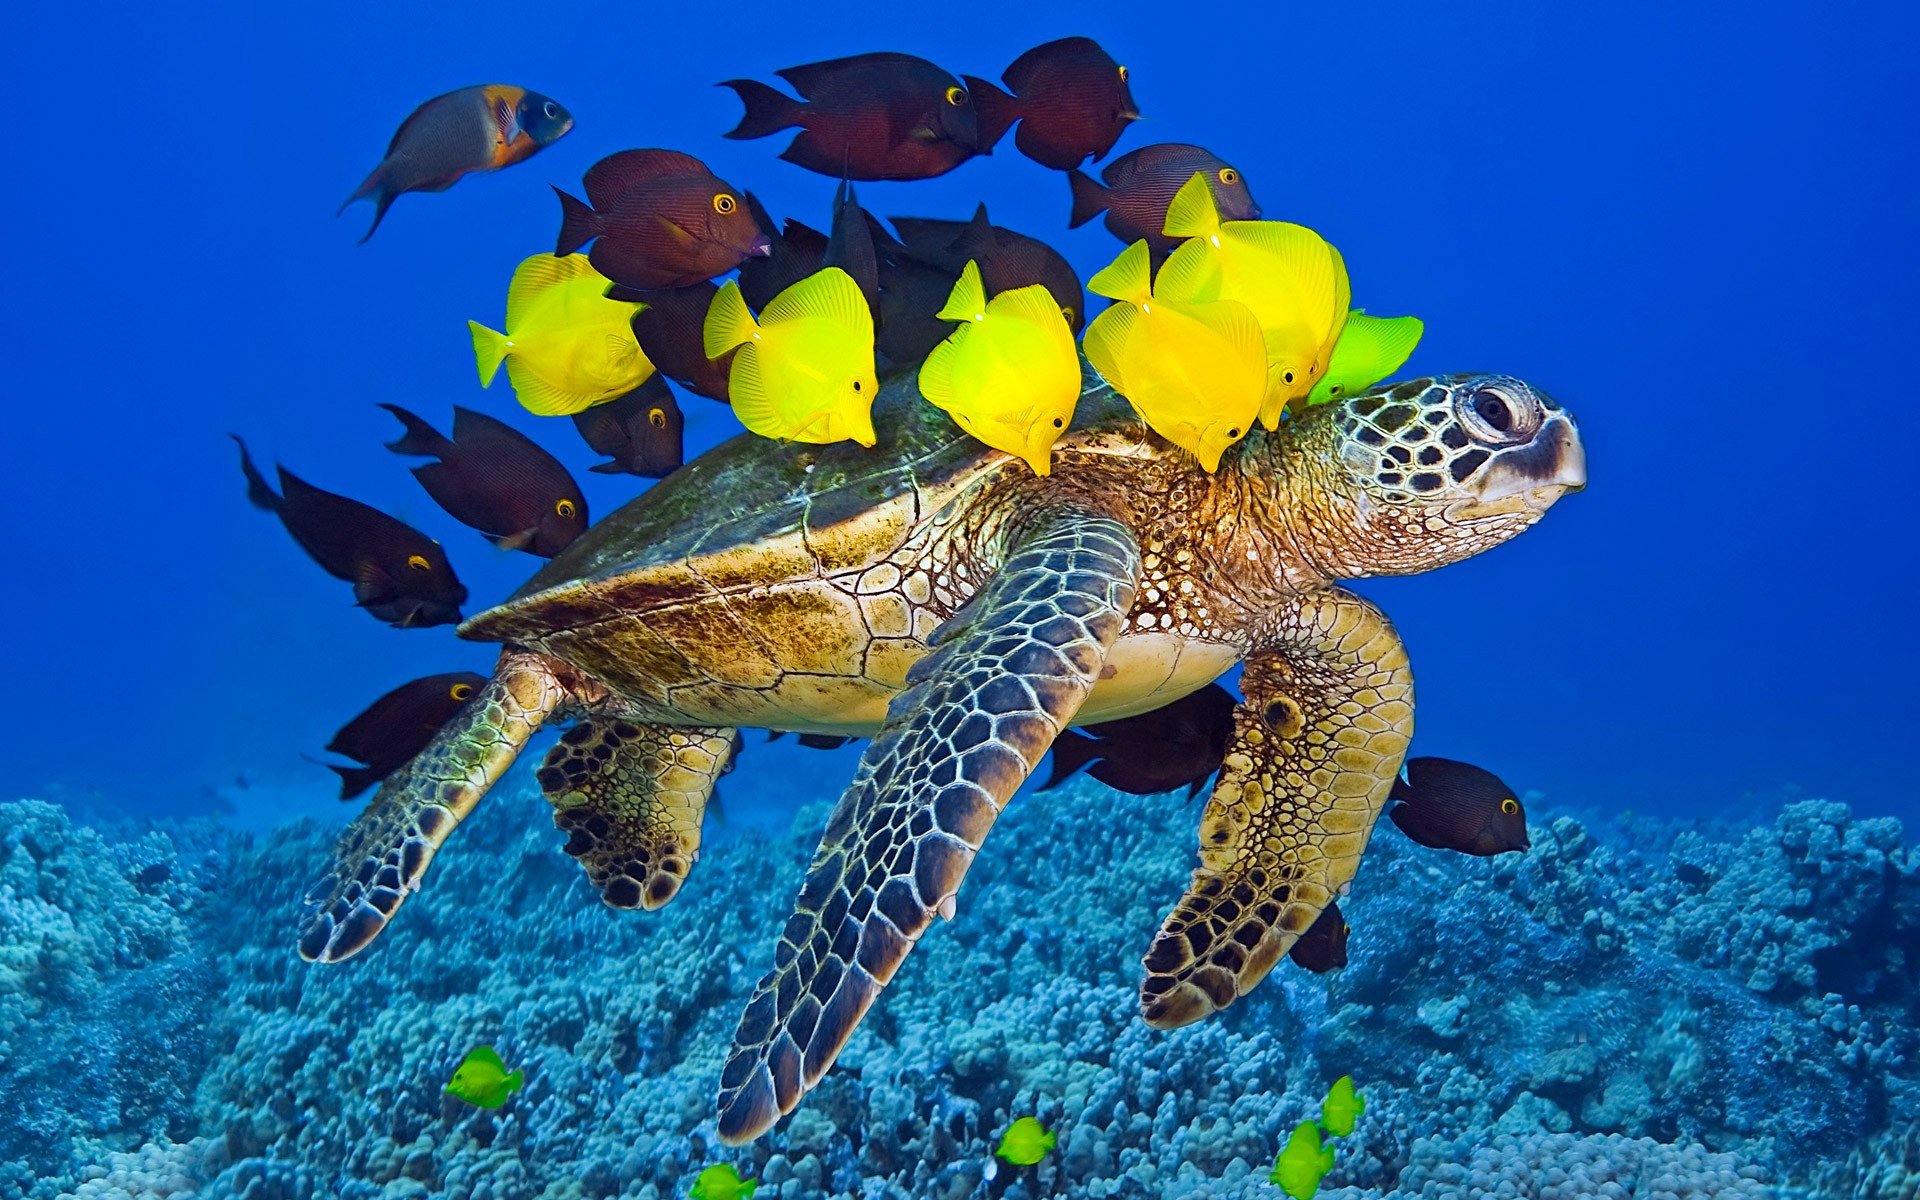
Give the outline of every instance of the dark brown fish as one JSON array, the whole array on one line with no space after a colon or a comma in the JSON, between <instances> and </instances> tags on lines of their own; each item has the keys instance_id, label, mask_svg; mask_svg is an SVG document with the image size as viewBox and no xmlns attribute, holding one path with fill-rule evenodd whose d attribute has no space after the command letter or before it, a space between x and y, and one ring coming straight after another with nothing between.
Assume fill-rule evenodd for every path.
<instances>
[{"instance_id":1,"label":"dark brown fish","mask_svg":"<svg viewBox=\"0 0 1920 1200\"><path fill-rule=\"evenodd\" d=\"M822 267L837 267L846 272L859 287L877 318L879 281L879 249L875 235L875 224L859 203L850 182L843 179L837 191L830 233L822 260Z\"/></svg>"},{"instance_id":2,"label":"dark brown fish","mask_svg":"<svg viewBox=\"0 0 1920 1200\"><path fill-rule=\"evenodd\" d=\"M555 556L582 533L589 524L586 503L576 482L561 464L535 442L502 421L457 405L451 441L413 413L390 403L380 405L404 424L407 433L386 447L400 455L437 456L441 461L415 467L412 472L433 499L454 518L486 535L502 548L523 550L546 559Z\"/></svg>"},{"instance_id":3,"label":"dark brown fish","mask_svg":"<svg viewBox=\"0 0 1920 1200\"><path fill-rule=\"evenodd\" d=\"M684 418L673 395L662 376L656 373L638 388L610 402L592 407L572 416L574 424L589 447L612 460L589 468L596 473L626 473L649 478L664 478L683 463Z\"/></svg>"},{"instance_id":4,"label":"dark brown fish","mask_svg":"<svg viewBox=\"0 0 1920 1200\"><path fill-rule=\"evenodd\" d=\"M635 313L631 323L638 344L659 373L694 394L729 404L729 374L734 351L730 350L713 361L706 357L702 333L705 317L719 286L707 280L683 288L649 291L613 286L606 294L612 299L644 303L647 307Z\"/></svg>"},{"instance_id":5,"label":"dark brown fish","mask_svg":"<svg viewBox=\"0 0 1920 1200\"><path fill-rule=\"evenodd\" d=\"M402 628L458 623L468 590L458 580L440 545L422 532L363 503L313 487L282 467L277 470L282 493L276 494L256 468L243 441L236 435L251 503L275 514L302 548L333 577L352 583L356 604L381 621Z\"/></svg>"},{"instance_id":6,"label":"dark brown fish","mask_svg":"<svg viewBox=\"0 0 1920 1200\"><path fill-rule=\"evenodd\" d=\"M737 281L742 297L755 312L763 310L780 292L821 269L829 240L828 235L790 218L770 238L769 253L741 264ZM747 201L751 211L763 229L773 230L777 225L756 196L748 192Z\"/></svg>"},{"instance_id":7,"label":"dark brown fish","mask_svg":"<svg viewBox=\"0 0 1920 1200\"><path fill-rule=\"evenodd\" d=\"M341 777L341 801L349 800L370 788L415 757L447 722L464 709L488 678L472 672L452 672L415 679L383 695L336 733L325 749L364 765L352 766L325 764Z\"/></svg>"},{"instance_id":8,"label":"dark brown fish","mask_svg":"<svg viewBox=\"0 0 1920 1200\"><path fill-rule=\"evenodd\" d=\"M835 178L859 180L916 180L942 175L992 145L981 142L972 100L957 78L927 60L905 54L881 52L808 64L776 72L804 98L798 101L763 83L739 78L720 84L737 92L745 107L743 119L726 137L739 140L761 138L798 125L803 130L779 157L802 167Z\"/></svg>"},{"instance_id":9,"label":"dark brown fish","mask_svg":"<svg viewBox=\"0 0 1920 1200\"><path fill-rule=\"evenodd\" d=\"M796 735L796 742L803 747L820 750L831 750L840 748L855 740L851 736L830 735L811 733L801 733ZM767 740L772 741L785 737L786 731L770 731Z\"/></svg>"},{"instance_id":10,"label":"dark brown fish","mask_svg":"<svg viewBox=\"0 0 1920 1200\"><path fill-rule=\"evenodd\" d=\"M1053 767L1041 791L1057 786L1084 766L1093 778L1113 788L1138 795L1152 795L1184 787L1192 797L1221 766L1233 727L1234 695L1215 683L1152 712L1064 731L1053 745Z\"/></svg>"},{"instance_id":11,"label":"dark brown fish","mask_svg":"<svg viewBox=\"0 0 1920 1200\"><path fill-rule=\"evenodd\" d=\"M1348 961L1347 947L1350 930L1336 902L1330 902L1315 921L1295 942L1289 951L1289 957L1298 966L1317 974L1346 966Z\"/></svg>"},{"instance_id":12,"label":"dark brown fish","mask_svg":"<svg viewBox=\"0 0 1920 1200\"><path fill-rule=\"evenodd\" d=\"M1470 764L1440 758L1424 757L1407 760L1402 777L1395 780L1389 796L1394 803L1388 814L1396 825L1414 841L1430 848L1448 849L1482 857L1531 848L1524 808L1511 788L1493 774Z\"/></svg>"},{"instance_id":13,"label":"dark brown fish","mask_svg":"<svg viewBox=\"0 0 1920 1200\"><path fill-rule=\"evenodd\" d=\"M992 146L1015 121L1021 122L1014 141L1018 149L1036 162L1062 171L1077 168L1086 158L1102 159L1129 124L1141 115L1130 90L1127 68L1117 63L1098 43L1086 37L1070 37L1046 43L1022 54L1001 76L1011 94L984 80L963 76L977 109L981 144Z\"/></svg>"},{"instance_id":14,"label":"dark brown fish","mask_svg":"<svg viewBox=\"0 0 1920 1200\"><path fill-rule=\"evenodd\" d=\"M1076 228L1105 211L1107 228L1127 244L1144 238L1155 252L1171 249L1177 240L1164 236L1165 217L1175 192L1197 172L1207 176L1223 221L1258 220L1261 211L1239 171L1202 147L1164 142L1136 150L1113 161L1102 173L1105 187L1078 170L1068 173L1073 202L1068 226Z\"/></svg>"},{"instance_id":15,"label":"dark brown fish","mask_svg":"<svg viewBox=\"0 0 1920 1200\"><path fill-rule=\"evenodd\" d=\"M1082 327L1085 310L1084 291L1077 273L1062 255L1041 241L990 223L985 204L981 204L970 222L894 217L891 221L909 252L959 275L968 260L977 262L988 296L1037 283L1045 285L1057 301L1075 333Z\"/></svg>"},{"instance_id":16,"label":"dark brown fish","mask_svg":"<svg viewBox=\"0 0 1920 1200\"><path fill-rule=\"evenodd\" d=\"M705 165L691 156L668 150L628 150L603 158L584 175L586 203L555 187L562 209L562 225L555 252L565 256L592 242L588 257L594 268L618 285L644 290L679 288L703 282L730 271L752 256L766 254L770 243L736 189L714 176Z\"/></svg>"},{"instance_id":17,"label":"dark brown fish","mask_svg":"<svg viewBox=\"0 0 1920 1200\"><path fill-rule=\"evenodd\" d=\"M355 201L371 198L377 206L373 222L361 241L369 239L398 195L407 192L443 192L468 173L488 171L523 161L572 129L572 116L552 99L516 86L491 84L464 88L429 100L414 111L395 134L382 161L340 207L340 214Z\"/></svg>"},{"instance_id":18,"label":"dark brown fish","mask_svg":"<svg viewBox=\"0 0 1920 1200\"><path fill-rule=\"evenodd\" d=\"M932 349L954 332L952 324L938 317L960 273L931 263L901 249L882 255L880 262L879 310L876 321L876 349L890 364L912 366L923 362Z\"/></svg>"}]
</instances>

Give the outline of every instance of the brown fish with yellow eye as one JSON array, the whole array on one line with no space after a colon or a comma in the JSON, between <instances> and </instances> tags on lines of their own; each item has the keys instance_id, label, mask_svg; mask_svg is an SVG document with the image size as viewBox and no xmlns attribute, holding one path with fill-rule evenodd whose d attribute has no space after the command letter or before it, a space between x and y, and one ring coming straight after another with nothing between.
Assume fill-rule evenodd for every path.
<instances>
[{"instance_id":1,"label":"brown fish with yellow eye","mask_svg":"<svg viewBox=\"0 0 1920 1200\"><path fill-rule=\"evenodd\" d=\"M1185 787L1190 798L1221 767L1233 726L1234 696L1217 682L1150 712L1062 731L1052 745L1053 767L1041 791L1055 787L1085 766L1090 776L1114 789L1138 795L1153 795Z\"/></svg>"},{"instance_id":2,"label":"brown fish with yellow eye","mask_svg":"<svg viewBox=\"0 0 1920 1200\"><path fill-rule=\"evenodd\" d=\"M1389 817L1411 840L1429 848L1447 849L1482 857L1531 848L1524 809L1511 788L1490 772L1476 766L1442 758L1424 757L1409 759L1391 788Z\"/></svg>"},{"instance_id":3,"label":"brown fish with yellow eye","mask_svg":"<svg viewBox=\"0 0 1920 1200\"><path fill-rule=\"evenodd\" d=\"M670 389L658 373L636 389L615 400L576 413L571 420L591 449L612 460L588 468L598 474L626 473L649 478L663 478L683 464L684 418Z\"/></svg>"},{"instance_id":4,"label":"brown fish with yellow eye","mask_svg":"<svg viewBox=\"0 0 1920 1200\"><path fill-rule=\"evenodd\" d=\"M573 118L562 105L541 94L510 85L490 84L465 88L431 99L413 111L395 134L382 161L341 206L337 216L357 200L372 199L377 207L373 222L361 241L369 240L398 195L407 192L443 192L467 174L494 170L525 160L572 129Z\"/></svg>"},{"instance_id":5,"label":"brown fish with yellow eye","mask_svg":"<svg viewBox=\"0 0 1920 1200\"><path fill-rule=\"evenodd\" d=\"M440 461L415 467L412 472L436 503L457 520L485 534L502 548L523 550L541 557L554 557L584 531L588 524L587 506L576 482L560 463L529 438L495 418L456 405L452 439L448 439L416 415L394 404L381 404L407 428L403 437L386 445L397 454L438 457Z\"/></svg>"},{"instance_id":6,"label":"brown fish with yellow eye","mask_svg":"<svg viewBox=\"0 0 1920 1200\"><path fill-rule=\"evenodd\" d=\"M657 372L694 394L723 403L729 403L729 373L733 351L711 360L705 356L703 330L705 317L719 288L709 280L679 288L644 291L615 285L607 290L608 299L644 304L630 320L637 343Z\"/></svg>"},{"instance_id":7,"label":"brown fish with yellow eye","mask_svg":"<svg viewBox=\"0 0 1920 1200\"><path fill-rule=\"evenodd\" d=\"M891 220L908 252L952 272L956 279L968 260L977 262L987 294L996 295L1034 284L1043 284L1056 300L1070 328L1078 332L1084 323L1085 303L1082 281L1064 256L1040 240L990 223L985 203L980 204L970 222L897 217Z\"/></svg>"},{"instance_id":8,"label":"brown fish with yellow eye","mask_svg":"<svg viewBox=\"0 0 1920 1200\"><path fill-rule=\"evenodd\" d=\"M1077 168L1086 158L1101 159L1140 113L1130 90L1129 71L1089 37L1068 37L1038 46L1019 56L1001 76L1009 91L1004 92L985 80L962 76L976 104L981 144L991 146L1017 121L1016 147L1041 165L1063 170Z\"/></svg>"},{"instance_id":9,"label":"brown fish with yellow eye","mask_svg":"<svg viewBox=\"0 0 1920 1200\"><path fill-rule=\"evenodd\" d=\"M420 531L363 503L312 486L282 467L278 471L281 493L276 494L256 468L243 441L236 435L249 500L257 507L276 514L299 545L331 576L352 583L356 604L381 621L400 628L422 627L459 622L468 591L459 581L439 544Z\"/></svg>"},{"instance_id":10,"label":"brown fish with yellow eye","mask_svg":"<svg viewBox=\"0 0 1920 1200\"><path fill-rule=\"evenodd\" d=\"M386 778L422 750L443 725L466 707L475 693L488 679L474 672L451 672L415 679L381 696L333 735L325 750L358 761L358 766L325 764L342 778L341 801L348 801Z\"/></svg>"},{"instance_id":11,"label":"brown fish with yellow eye","mask_svg":"<svg viewBox=\"0 0 1920 1200\"><path fill-rule=\"evenodd\" d=\"M1257 220L1261 212L1239 170L1200 146L1164 142L1135 150L1111 162L1102 173L1105 186L1077 170L1068 173L1073 202L1068 227L1077 228L1104 212L1106 227L1128 245L1143 238L1157 255L1169 250L1179 241L1164 234L1167 212L1176 193L1196 172L1206 176L1222 221Z\"/></svg>"},{"instance_id":12,"label":"brown fish with yellow eye","mask_svg":"<svg viewBox=\"0 0 1920 1200\"><path fill-rule=\"evenodd\" d=\"M779 157L807 169L832 177L862 181L925 179L941 175L992 146L980 141L978 124L969 94L957 78L924 58L882 51L798 66L776 72L804 98L794 99L761 82L739 78L720 84L737 92L746 110L738 126L724 136L738 140L761 138L798 126L802 131Z\"/></svg>"},{"instance_id":13,"label":"brown fish with yellow eye","mask_svg":"<svg viewBox=\"0 0 1920 1200\"><path fill-rule=\"evenodd\" d=\"M625 150L598 161L584 176L585 203L556 187L562 210L562 223L555 254L563 257L592 242L588 257L592 267L617 285L644 290L686 287L731 271L752 256L767 254L770 243L744 202L742 192L714 176L704 163L688 155L667 149Z\"/></svg>"},{"instance_id":14,"label":"brown fish with yellow eye","mask_svg":"<svg viewBox=\"0 0 1920 1200\"><path fill-rule=\"evenodd\" d=\"M1295 942L1289 951L1289 957L1296 965L1315 973L1323 973L1346 966L1348 961L1348 942L1351 931L1337 903L1330 901L1317 919Z\"/></svg>"}]
</instances>

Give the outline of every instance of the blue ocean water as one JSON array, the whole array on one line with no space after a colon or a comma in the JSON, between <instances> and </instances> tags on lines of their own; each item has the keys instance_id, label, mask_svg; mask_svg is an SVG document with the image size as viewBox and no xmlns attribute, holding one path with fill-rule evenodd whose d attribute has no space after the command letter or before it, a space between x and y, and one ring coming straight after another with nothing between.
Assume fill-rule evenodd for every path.
<instances>
[{"instance_id":1,"label":"blue ocean water","mask_svg":"<svg viewBox=\"0 0 1920 1200\"><path fill-rule=\"evenodd\" d=\"M1457 961L1430 944L1355 949L1364 971L1328 988L1291 979L1258 1011L1332 1063L1402 1046L1420 1069L1382 1106L1410 1126L1369 1150L1384 1188L1410 1163L1461 1195L1416 1153L1416 1134L1432 1133L1432 1158L1466 1158L1517 1110L1505 1077L1559 1114L1500 1127L1513 1136L1648 1138L1728 1154L1746 1138L1809 1136L1820 1105L1874 1097L1858 1116L1861 1139L1920 1113L1920 1089L1886 1024L1914 1019L1912 836L1862 819L1920 820L1908 757L1920 571L1903 532L1914 506L1904 465L1902 353L1916 311L1911 8L1870 2L1820 10L1802 4L33 6L13 18L14 181L0 197L12 233L4 286L12 401L1 456L15 686L0 795L64 802L69 816L19 809L0 873L0 929L94 929L102 965L44 994L0 970L0 1018L68 1012L83 1045L135 1020L113 1006L122 971L167 984L183 1012L215 1014L223 1074L123 1091L113 1112L56 1106L8 1134L138 1145L221 1142L178 1173L226 1181L201 1194L327 1195L387 1167L313 1166L305 1190L277 1173L300 1138L259 1113L365 1090L377 1104L396 1094L324 1061L354 1051L335 1035L352 999L347 982L308 982L278 929L345 810L307 755L387 687L432 670L489 669L491 651L447 631L391 631L349 605L273 520L246 505L228 432L318 484L394 511L445 542L475 610L519 585L534 560L496 551L440 512L380 443L395 435L385 401L443 422L454 404L473 405L539 437L606 515L645 485L585 472L593 459L568 424L533 418L474 376L466 319L498 318L515 262L551 246L557 208L547 184L573 185L605 153L665 145L700 156L777 216L825 225L834 182L777 161L784 138L729 142L739 111L717 80L882 47L992 78L1025 47L1067 33L1092 34L1129 66L1145 116L1115 152L1166 140L1204 143L1241 167L1266 213L1322 230L1344 252L1358 305L1419 315L1428 333L1405 373L1496 370L1528 379L1579 417L1592 485L1533 532L1483 557L1419 578L1370 581L1411 650L1419 684L1418 752L1493 764L1550 814L1580 814L1552 839L1547 869L1391 858L1407 888L1379 922L1425 920L1409 895L1456 907L1491 955L1507 938L1550 948L1478 981L1445 978ZM546 895L584 910L540 925L517 968L421 917L420 945L458 964L395 1007L381 1062L403 1063L418 1095L459 1037L521 1038L525 1054L563 1068L520 1016L566 1006L548 994L501 998L499 977L593 961L595 936L670 963L677 986L695 929L650 938L601 910L556 849L537 797L517 824L546 839L546 866L500 821L474 861L502 864L522 900ZM560 99L578 126L526 165L401 200L364 247L368 206L332 214L421 99L491 80L520 83ZM744 868L726 886L766 900L740 961L699 960L748 987L811 838L785 832L801 803L830 801L851 773L854 754L756 746L725 788L765 879ZM1120 248L1098 223L1066 230L1067 185L1008 142L944 178L861 186L878 214L964 217L984 199L996 222L1051 241L1085 277ZM1152 1052L1090 1006L1058 1044L1124 1044L1126 1093L1086 1103L1123 1132L1154 1095L1184 1087L1190 1109L1164 1119L1208 1127L1231 1106L1248 1129L1288 1114L1208 1096L1211 1055L1269 1053L1244 1094L1311 1090L1271 1048L1189 1040ZM645 1030L615 1081L584 1068L571 1120L607 1112L621 1098L664 1112L705 1093L741 995L633 1018ZM1066 972L1099 995L1128 986L1129 967L1163 907L1114 914L1110 961L1062 966L1059 930L979 930L945 963L962 973L1005 954L1021 989ZM1661 1042L1635 1083L1567 1064L1601 1007L1662 986L1692 997L1692 1012L1635 1011L1628 1028L1693 1029L1691 1050ZM1584 982L1525 1014L1523 1070L1456 1014L1559 973ZM868 1138L857 1161L828 1130L798 1195L887 1175L900 1195L964 1194L868 1160L886 1139ZM534 1170L524 1188L393 1167L366 1195L540 1195L550 1179ZM889 1038L864 1075L954 1072L988 1054L957 1036L916 1060L913 1037ZM209 906L240 878L274 899L247 945L208 937ZM1170 1181L1183 1153L1213 1185L1276 1147L1188 1146L1154 1133ZM989 1127L995 1107L1072 1094L1035 1068L999 1092L954 1087ZM88 908L33 862L115 864ZM1418 963L1413 1030L1386 1036L1394 962ZM724 408L685 398L690 456L738 427ZM1197 810L1124 803L1126 818L1184 845ZM600 1029L632 973L578 985L585 1027ZM94 1059L64 1063L7 1050L27 1084L88 1077ZM1833 1045L1767 1043L1779 1012L1836 1031ZM1729 1094L1758 1086L1789 1096L1776 1122L1735 1113ZM631 1125L697 1168L703 1141ZM981 907L1018 922L1013 866ZM149 1048L187 1058L211 1053L186 1032ZM1189 863L1170 856L1151 887L1177 892ZM1086 1177L1128 1178L1089 1141ZM1773 1064L1690 1076L1673 1062ZM1120 853L1086 869L1133 887ZM903 1007L902 1024L934 1039L940 1021ZM599 1145L568 1145L569 1160L617 1162ZM476 989L492 1015L445 1016ZM1842 1162L1852 1142L1817 1148L1812 1161ZM1031 1006L1000 1017L1011 1026L1049 1019ZM580 1194L617 1195L570 1167ZM891 1112L879 1098L822 1111ZM262 1033L239 1033L236 1013L260 1013ZM1707 840L1669 865L1675 837ZM225 826L160 823L218 813Z\"/></svg>"}]
</instances>

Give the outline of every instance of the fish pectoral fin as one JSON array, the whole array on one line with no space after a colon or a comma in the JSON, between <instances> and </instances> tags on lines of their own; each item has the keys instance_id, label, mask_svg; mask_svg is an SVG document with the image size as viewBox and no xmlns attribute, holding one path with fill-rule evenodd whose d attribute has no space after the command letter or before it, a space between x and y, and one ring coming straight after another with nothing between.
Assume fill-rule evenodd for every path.
<instances>
[{"instance_id":1,"label":"fish pectoral fin","mask_svg":"<svg viewBox=\"0 0 1920 1200\"><path fill-rule=\"evenodd\" d=\"M501 551L517 551L526 549L534 541L538 534L538 528L534 527L516 533L495 538L494 543Z\"/></svg>"},{"instance_id":2,"label":"fish pectoral fin","mask_svg":"<svg viewBox=\"0 0 1920 1200\"><path fill-rule=\"evenodd\" d=\"M663 215L656 214L655 218L662 230L675 245L683 249L690 247L697 241L695 235L679 224Z\"/></svg>"}]
</instances>

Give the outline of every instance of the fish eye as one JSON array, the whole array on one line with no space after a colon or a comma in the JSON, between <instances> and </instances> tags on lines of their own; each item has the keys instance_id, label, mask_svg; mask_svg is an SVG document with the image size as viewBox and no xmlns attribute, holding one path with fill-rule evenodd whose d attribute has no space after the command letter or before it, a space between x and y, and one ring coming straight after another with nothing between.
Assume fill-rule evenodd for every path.
<instances>
[{"instance_id":1,"label":"fish eye","mask_svg":"<svg viewBox=\"0 0 1920 1200\"><path fill-rule=\"evenodd\" d=\"M966 103L968 98L965 90L957 86L950 86L946 89L945 98L948 104L955 106L962 106Z\"/></svg>"},{"instance_id":2,"label":"fish eye","mask_svg":"<svg viewBox=\"0 0 1920 1200\"><path fill-rule=\"evenodd\" d=\"M559 114L557 105L551 101L547 101L542 108L545 116L550 119L557 118Z\"/></svg>"},{"instance_id":3,"label":"fish eye","mask_svg":"<svg viewBox=\"0 0 1920 1200\"><path fill-rule=\"evenodd\" d=\"M1334 384L1329 386L1329 395L1334 396L1338 396L1344 392L1344 385Z\"/></svg>"},{"instance_id":4,"label":"fish eye","mask_svg":"<svg viewBox=\"0 0 1920 1200\"><path fill-rule=\"evenodd\" d=\"M571 499L562 498L555 503L555 511L560 517L570 519L576 515L577 507Z\"/></svg>"},{"instance_id":5,"label":"fish eye","mask_svg":"<svg viewBox=\"0 0 1920 1200\"><path fill-rule=\"evenodd\" d=\"M664 429L667 425L667 420L663 409L656 407L649 410L647 418L650 425L656 429Z\"/></svg>"},{"instance_id":6,"label":"fish eye","mask_svg":"<svg viewBox=\"0 0 1920 1200\"><path fill-rule=\"evenodd\" d=\"M1218 177L1221 183L1231 186L1239 182L1240 176L1235 168L1225 167L1218 172Z\"/></svg>"},{"instance_id":7,"label":"fish eye","mask_svg":"<svg viewBox=\"0 0 1920 1200\"><path fill-rule=\"evenodd\" d=\"M1062 305L1059 310L1064 319L1071 325L1074 320L1074 311L1071 306L1066 306Z\"/></svg>"},{"instance_id":8,"label":"fish eye","mask_svg":"<svg viewBox=\"0 0 1920 1200\"><path fill-rule=\"evenodd\" d=\"M853 391L858 392L862 391L862 382L857 379L852 382Z\"/></svg>"},{"instance_id":9,"label":"fish eye","mask_svg":"<svg viewBox=\"0 0 1920 1200\"><path fill-rule=\"evenodd\" d=\"M431 564L427 558L418 554L408 556L407 563L409 568L420 571L427 571L431 569Z\"/></svg>"},{"instance_id":10,"label":"fish eye","mask_svg":"<svg viewBox=\"0 0 1920 1200\"><path fill-rule=\"evenodd\" d=\"M737 200L729 194L724 192L713 195L712 206L715 212L721 215L729 215L736 211L738 204Z\"/></svg>"},{"instance_id":11,"label":"fish eye","mask_svg":"<svg viewBox=\"0 0 1920 1200\"><path fill-rule=\"evenodd\" d=\"M1512 815L1518 813L1520 808L1518 802L1513 798L1510 797L1503 800L1501 804L1501 808L1504 814Z\"/></svg>"},{"instance_id":12,"label":"fish eye","mask_svg":"<svg viewBox=\"0 0 1920 1200\"><path fill-rule=\"evenodd\" d=\"M1124 65L1118 66L1118 73L1120 81L1124 83L1128 81L1130 74L1129 69Z\"/></svg>"},{"instance_id":13,"label":"fish eye","mask_svg":"<svg viewBox=\"0 0 1920 1200\"><path fill-rule=\"evenodd\" d=\"M456 701L465 701L474 693L471 685L464 682L458 682L451 687L449 693L450 698Z\"/></svg>"},{"instance_id":14,"label":"fish eye","mask_svg":"<svg viewBox=\"0 0 1920 1200\"><path fill-rule=\"evenodd\" d=\"M1242 432L1238 427L1234 427L1228 429L1227 434L1230 439L1236 439L1240 437Z\"/></svg>"},{"instance_id":15,"label":"fish eye","mask_svg":"<svg viewBox=\"0 0 1920 1200\"><path fill-rule=\"evenodd\" d=\"M1295 381L1295 371L1289 370L1283 373L1283 382L1290 385Z\"/></svg>"},{"instance_id":16,"label":"fish eye","mask_svg":"<svg viewBox=\"0 0 1920 1200\"><path fill-rule=\"evenodd\" d=\"M1350 935L1351 929L1350 924L1343 923L1342 930L1342 936L1346 937Z\"/></svg>"},{"instance_id":17,"label":"fish eye","mask_svg":"<svg viewBox=\"0 0 1920 1200\"><path fill-rule=\"evenodd\" d=\"M1053 427L1057 429L1064 428L1065 423L1063 418L1055 417L1052 422Z\"/></svg>"}]
</instances>

